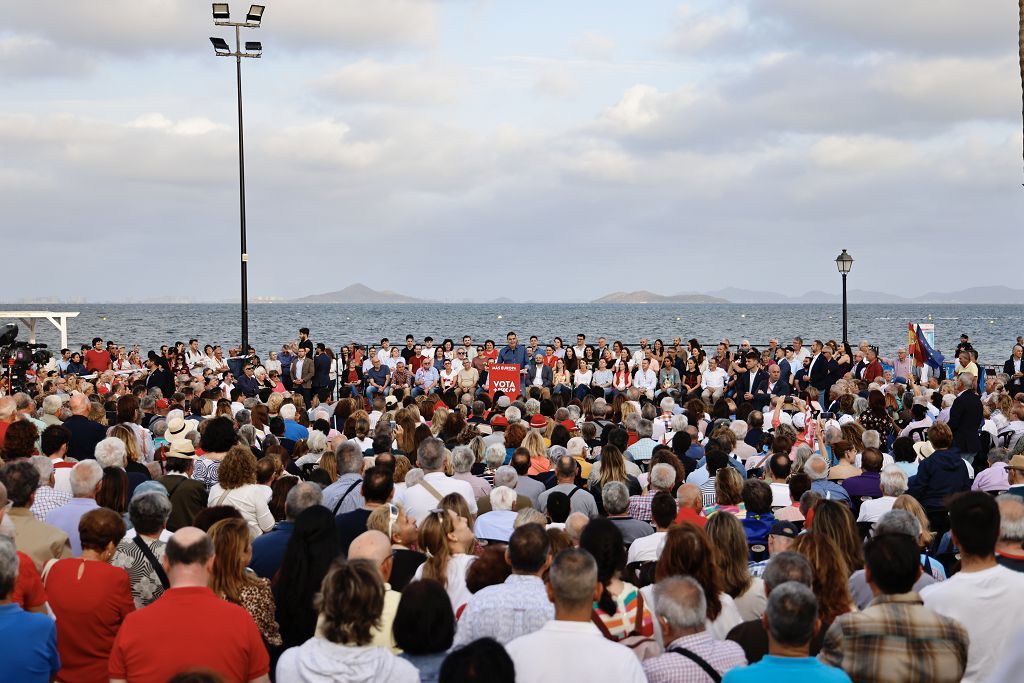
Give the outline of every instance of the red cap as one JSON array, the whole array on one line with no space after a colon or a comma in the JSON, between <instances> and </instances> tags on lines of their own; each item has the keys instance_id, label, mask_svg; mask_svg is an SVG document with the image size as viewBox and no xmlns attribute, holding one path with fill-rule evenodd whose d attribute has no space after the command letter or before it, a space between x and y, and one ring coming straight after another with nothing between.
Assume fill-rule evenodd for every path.
<instances>
[{"instance_id":1,"label":"red cap","mask_svg":"<svg viewBox=\"0 0 1024 683\"><path fill-rule=\"evenodd\" d=\"M571 431L577 430L578 428L575 422L567 419L559 423L568 430Z\"/></svg>"},{"instance_id":2,"label":"red cap","mask_svg":"<svg viewBox=\"0 0 1024 683\"><path fill-rule=\"evenodd\" d=\"M155 405L157 409L167 409L171 403L165 398L161 398L156 401Z\"/></svg>"},{"instance_id":3,"label":"red cap","mask_svg":"<svg viewBox=\"0 0 1024 683\"><path fill-rule=\"evenodd\" d=\"M542 429L547 426L547 421L543 416L539 414L534 414L530 419L530 427L535 428Z\"/></svg>"},{"instance_id":4,"label":"red cap","mask_svg":"<svg viewBox=\"0 0 1024 683\"><path fill-rule=\"evenodd\" d=\"M507 427L508 423L507 419L502 415L499 414L491 420L491 425L497 427Z\"/></svg>"}]
</instances>

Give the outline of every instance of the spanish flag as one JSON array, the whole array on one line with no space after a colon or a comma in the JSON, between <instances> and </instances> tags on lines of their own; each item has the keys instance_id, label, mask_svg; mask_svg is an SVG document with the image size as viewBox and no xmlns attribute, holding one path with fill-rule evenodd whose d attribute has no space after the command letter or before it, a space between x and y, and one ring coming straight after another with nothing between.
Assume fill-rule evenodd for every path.
<instances>
[{"instance_id":1,"label":"spanish flag","mask_svg":"<svg viewBox=\"0 0 1024 683\"><path fill-rule=\"evenodd\" d=\"M909 352L914 359L916 367L922 367L926 364L935 369L940 369L944 361L944 357L930 346L925 338L919 326L909 323L908 328L909 341L908 346Z\"/></svg>"}]
</instances>

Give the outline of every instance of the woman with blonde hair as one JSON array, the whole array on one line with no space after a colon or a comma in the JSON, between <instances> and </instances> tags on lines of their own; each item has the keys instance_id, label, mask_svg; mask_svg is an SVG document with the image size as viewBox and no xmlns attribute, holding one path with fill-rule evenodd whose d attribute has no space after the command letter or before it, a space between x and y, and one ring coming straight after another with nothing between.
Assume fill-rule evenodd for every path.
<instances>
[{"instance_id":1,"label":"woman with blonde hair","mask_svg":"<svg viewBox=\"0 0 1024 683\"><path fill-rule=\"evenodd\" d=\"M601 459L592 466L588 482L588 489L594 497L600 512L604 513L603 503L601 497L601 492L606 484L615 481L625 483L631 495L642 495L642 490L636 477L629 474L626 461L620 449L612 444L607 444L602 448Z\"/></svg>"},{"instance_id":2,"label":"woman with blonde hair","mask_svg":"<svg viewBox=\"0 0 1024 683\"><path fill-rule=\"evenodd\" d=\"M391 541L393 565L389 581L392 589L400 592L411 580L416 571L427 559L425 554L414 549L418 541L418 531L415 519L407 514L403 505L399 503L389 503L376 508L367 519L367 529L380 531Z\"/></svg>"},{"instance_id":3,"label":"woman with blonde hair","mask_svg":"<svg viewBox=\"0 0 1024 683\"><path fill-rule=\"evenodd\" d=\"M272 393L268 398L266 403L269 415L269 417L274 417L279 416L280 408L285 401L285 399L282 394L276 393Z\"/></svg>"},{"instance_id":4,"label":"woman with blonde hair","mask_svg":"<svg viewBox=\"0 0 1024 683\"><path fill-rule=\"evenodd\" d=\"M818 615L824 631L840 615L852 611L853 605L848 585L848 580L851 573L841 551L834 541L826 535L813 532L798 535L791 549L805 557L812 567L814 576L812 589L818 601Z\"/></svg>"},{"instance_id":5,"label":"woman with blonde hair","mask_svg":"<svg viewBox=\"0 0 1024 683\"><path fill-rule=\"evenodd\" d=\"M743 481L741 476L734 468L727 466L719 470L715 479L716 504L705 508L705 516L709 517L716 512L724 512L734 515L738 518L745 518L746 514L745 506L742 501L742 491Z\"/></svg>"},{"instance_id":6,"label":"woman with blonde hair","mask_svg":"<svg viewBox=\"0 0 1024 683\"><path fill-rule=\"evenodd\" d=\"M547 457L545 441L543 435L539 431L531 429L522 442L522 447L526 449L530 455L530 467L528 471L528 475L535 475L544 473L550 471L551 467L550 459Z\"/></svg>"},{"instance_id":7,"label":"woman with blonde hair","mask_svg":"<svg viewBox=\"0 0 1024 683\"><path fill-rule=\"evenodd\" d=\"M209 506L229 505L238 509L247 524L253 538L273 529L275 522L273 515L269 509L265 488L256 485L256 457L248 447L236 445L229 449L220 465L218 473L219 481L210 490L208 501Z\"/></svg>"},{"instance_id":8,"label":"woman with blonde hair","mask_svg":"<svg viewBox=\"0 0 1024 683\"><path fill-rule=\"evenodd\" d=\"M141 475L144 480L152 479L149 471L141 461L142 457L139 447L139 442L133 429L127 425L123 424L117 424L108 430L108 436L117 438L125 444L126 454L126 459L125 472Z\"/></svg>"},{"instance_id":9,"label":"woman with blonde hair","mask_svg":"<svg viewBox=\"0 0 1024 683\"><path fill-rule=\"evenodd\" d=\"M727 512L718 512L709 516L705 529L709 539L716 549L716 565L723 582L723 591L732 597L744 621L758 619L763 615L767 602L767 596L762 578L751 576L748 561L749 552L747 538L742 524L736 516Z\"/></svg>"},{"instance_id":10,"label":"woman with blonde hair","mask_svg":"<svg viewBox=\"0 0 1024 683\"><path fill-rule=\"evenodd\" d=\"M467 603L471 595L466 585L466 571L475 558L470 552L476 541L471 527L467 519L450 510L439 508L430 512L421 524L419 531L419 547L428 554L428 558L415 572L412 580L429 579L437 581L446 589L452 604L453 611L457 613L462 606Z\"/></svg>"},{"instance_id":11,"label":"woman with blonde hair","mask_svg":"<svg viewBox=\"0 0 1024 683\"><path fill-rule=\"evenodd\" d=\"M209 580L212 591L224 600L241 606L252 616L265 642L271 646L280 646L282 641L275 615L276 608L269 580L258 577L247 568L252 556L252 544L247 522L238 518L228 518L217 522L210 527L208 534L213 542L215 553Z\"/></svg>"},{"instance_id":12,"label":"woman with blonde hair","mask_svg":"<svg viewBox=\"0 0 1024 683\"><path fill-rule=\"evenodd\" d=\"M431 433L436 437L442 431L449 416L449 410L443 406L438 406L434 408L430 423L431 429Z\"/></svg>"}]
</instances>

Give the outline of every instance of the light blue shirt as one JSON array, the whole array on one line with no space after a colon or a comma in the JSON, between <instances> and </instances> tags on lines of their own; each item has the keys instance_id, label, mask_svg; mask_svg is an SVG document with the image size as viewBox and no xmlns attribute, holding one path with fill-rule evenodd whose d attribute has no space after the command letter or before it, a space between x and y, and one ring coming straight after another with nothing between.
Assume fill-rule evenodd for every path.
<instances>
[{"instance_id":1,"label":"light blue shirt","mask_svg":"<svg viewBox=\"0 0 1024 683\"><path fill-rule=\"evenodd\" d=\"M80 557L82 553L81 543L79 533L79 523L82 516L86 513L99 507L95 500L91 498L72 498L67 504L50 512L46 517L46 523L53 525L63 531L68 535L72 551L73 557Z\"/></svg>"},{"instance_id":2,"label":"light blue shirt","mask_svg":"<svg viewBox=\"0 0 1024 683\"><path fill-rule=\"evenodd\" d=\"M749 666L731 669L723 678L723 683L763 683L767 681L799 681L803 683L821 682L826 683L850 683L851 679L842 669L832 667L822 663L812 657L791 658L767 655L758 662Z\"/></svg>"},{"instance_id":3,"label":"light blue shirt","mask_svg":"<svg viewBox=\"0 0 1024 683\"><path fill-rule=\"evenodd\" d=\"M457 648L484 637L491 637L503 645L518 637L539 631L546 623L554 618L554 608L547 595L543 581L537 576L512 574L503 583L483 588L471 597L460 619L453 647Z\"/></svg>"}]
</instances>

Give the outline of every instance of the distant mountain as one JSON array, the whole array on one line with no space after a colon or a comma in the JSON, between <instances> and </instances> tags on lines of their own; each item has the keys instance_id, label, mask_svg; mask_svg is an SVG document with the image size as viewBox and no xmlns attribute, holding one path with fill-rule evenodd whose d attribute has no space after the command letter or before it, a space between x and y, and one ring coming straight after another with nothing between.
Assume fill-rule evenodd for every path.
<instances>
[{"instance_id":1,"label":"distant mountain","mask_svg":"<svg viewBox=\"0 0 1024 683\"><path fill-rule=\"evenodd\" d=\"M364 304L417 303L426 303L430 301L407 296L388 290L374 290L360 283L356 283L338 291L312 295L292 300L292 303L331 303Z\"/></svg>"},{"instance_id":2,"label":"distant mountain","mask_svg":"<svg viewBox=\"0 0 1024 683\"><path fill-rule=\"evenodd\" d=\"M704 294L686 293L665 296L644 290L629 292L615 292L590 302L598 304L645 303L730 303L725 299Z\"/></svg>"},{"instance_id":3,"label":"distant mountain","mask_svg":"<svg viewBox=\"0 0 1024 683\"><path fill-rule=\"evenodd\" d=\"M486 302L483 303L496 304L512 304L517 302L509 298L505 297L500 297Z\"/></svg>"},{"instance_id":4,"label":"distant mountain","mask_svg":"<svg viewBox=\"0 0 1024 683\"><path fill-rule=\"evenodd\" d=\"M1001 286L980 286L965 289L954 292L929 292L913 299L914 302L929 303L974 304L1019 304L1024 302L1024 290Z\"/></svg>"}]
</instances>

